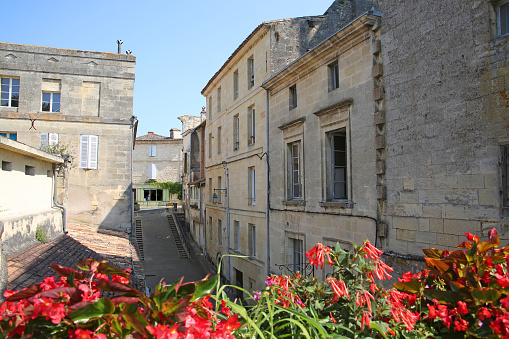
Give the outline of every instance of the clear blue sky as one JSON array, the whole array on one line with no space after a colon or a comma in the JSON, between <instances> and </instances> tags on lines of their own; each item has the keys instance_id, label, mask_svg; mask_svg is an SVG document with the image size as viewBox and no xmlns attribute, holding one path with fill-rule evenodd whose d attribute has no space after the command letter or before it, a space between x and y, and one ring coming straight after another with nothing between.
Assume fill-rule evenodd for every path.
<instances>
[{"instance_id":1,"label":"clear blue sky","mask_svg":"<svg viewBox=\"0 0 509 339\"><path fill-rule=\"evenodd\" d=\"M122 53L129 49L136 58L136 76L134 96L134 113L139 119L138 137L150 131L167 136L171 128L181 129L181 123L176 117L183 115L198 115L205 104L205 99L200 93L209 80L244 39L262 22L276 19L323 14L334 0L285 0L261 1L223 0L216 1L132 0L90 0L84 1L62 0L20 0L16 1L2 1L2 13L0 41L14 43L117 53L117 39L123 40Z\"/></svg>"}]
</instances>

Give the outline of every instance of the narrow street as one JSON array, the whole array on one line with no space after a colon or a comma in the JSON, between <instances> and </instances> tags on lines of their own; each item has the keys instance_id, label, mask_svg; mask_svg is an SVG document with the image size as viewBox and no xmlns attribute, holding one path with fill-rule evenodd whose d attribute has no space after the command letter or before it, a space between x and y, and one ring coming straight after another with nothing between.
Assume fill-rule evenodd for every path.
<instances>
[{"instance_id":1,"label":"narrow street","mask_svg":"<svg viewBox=\"0 0 509 339\"><path fill-rule=\"evenodd\" d=\"M171 230L168 220L169 213L166 213L164 209L154 209L136 212L136 220L141 220L141 224L143 249L145 280L145 284L152 292L157 284L164 278L165 283L170 284L183 277L185 282L195 281L203 279L209 273L215 273L202 254L197 247L191 244L189 248L191 259L182 258L178 250L174 235Z\"/></svg>"}]
</instances>

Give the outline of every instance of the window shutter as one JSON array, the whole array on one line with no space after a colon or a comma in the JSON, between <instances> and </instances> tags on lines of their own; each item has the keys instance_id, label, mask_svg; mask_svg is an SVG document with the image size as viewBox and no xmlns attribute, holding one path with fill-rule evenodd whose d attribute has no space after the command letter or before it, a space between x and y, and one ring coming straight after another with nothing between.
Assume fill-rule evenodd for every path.
<instances>
[{"instance_id":1,"label":"window shutter","mask_svg":"<svg viewBox=\"0 0 509 339\"><path fill-rule=\"evenodd\" d=\"M98 167L98 136L93 135L89 135L89 168L92 169L97 169Z\"/></svg>"},{"instance_id":2,"label":"window shutter","mask_svg":"<svg viewBox=\"0 0 509 339\"><path fill-rule=\"evenodd\" d=\"M81 135L80 146L80 163L79 168L88 168L88 159L89 155L88 154L88 150L89 136L87 135Z\"/></svg>"},{"instance_id":3,"label":"window shutter","mask_svg":"<svg viewBox=\"0 0 509 339\"><path fill-rule=\"evenodd\" d=\"M48 146L48 139L49 141L48 133L40 133L40 148Z\"/></svg>"},{"instance_id":4,"label":"window shutter","mask_svg":"<svg viewBox=\"0 0 509 339\"><path fill-rule=\"evenodd\" d=\"M156 146L154 146L156 145L152 146L152 156L154 156L155 158L156 154Z\"/></svg>"},{"instance_id":5,"label":"window shutter","mask_svg":"<svg viewBox=\"0 0 509 339\"><path fill-rule=\"evenodd\" d=\"M59 140L59 135L56 133L48 133L48 144L51 146L58 144Z\"/></svg>"},{"instance_id":6,"label":"window shutter","mask_svg":"<svg viewBox=\"0 0 509 339\"><path fill-rule=\"evenodd\" d=\"M156 164L152 164L152 175L153 175L152 179L157 179L157 169Z\"/></svg>"},{"instance_id":7,"label":"window shutter","mask_svg":"<svg viewBox=\"0 0 509 339\"><path fill-rule=\"evenodd\" d=\"M149 145L148 152L148 156L152 156L152 147L153 146Z\"/></svg>"}]
</instances>

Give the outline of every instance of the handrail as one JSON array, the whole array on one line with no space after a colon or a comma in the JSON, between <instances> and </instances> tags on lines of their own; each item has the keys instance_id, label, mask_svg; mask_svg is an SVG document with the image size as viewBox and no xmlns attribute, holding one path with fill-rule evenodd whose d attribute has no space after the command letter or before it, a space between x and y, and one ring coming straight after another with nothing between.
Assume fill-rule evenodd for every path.
<instances>
[{"instance_id":1,"label":"handrail","mask_svg":"<svg viewBox=\"0 0 509 339\"><path fill-rule=\"evenodd\" d=\"M172 209L171 214L173 219L176 226L177 232L178 232L181 239L182 239L182 243L187 256L187 258L191 258L187 237L184 236L184 232L182 232L181 226L179 221L175 214L175 211L173 210Z\"/></svg>"}]
</instances>

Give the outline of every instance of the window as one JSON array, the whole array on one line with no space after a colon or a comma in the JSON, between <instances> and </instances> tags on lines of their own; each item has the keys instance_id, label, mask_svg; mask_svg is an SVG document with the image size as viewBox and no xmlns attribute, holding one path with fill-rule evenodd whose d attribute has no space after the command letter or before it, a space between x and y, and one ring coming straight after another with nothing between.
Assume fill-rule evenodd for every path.
<instances>
[{"instance_id":1,"label":"window","mask_svg":"<svg viewBox=\"0 0 509 339\"><path fill-rule=\"evenodd\" d=\"M337 60L332 63L328 65L328 86L329 92L339 88L339 69L338 62Z\"/></svg>"},{"instance_id":2,"label":"window","mask_svg":"<svg viewBox=\"0 0 509 339\"><path fill-rule=\"evenodd\" d=\"M9 132L0 132L0 136L2 136L8 138L12 140L17 141L17 133Z\"/></svg>"},{"instance_id":3,"label":"window","mask_svg":"<svg viewBox=\"0 0 509 339\"><path fill-rule=\"evenodd\" d=\"M256 257L256 228L254 224L248 224L248 255L254 257Z\"/></svg>"},{"instance_id":4,"label":"window","mask_svg":"<svg viewBox=\"0 0 509 339\"><path fill-rule=\"evenodd\" d=\"M155 164L148 164L148 179L152 179L156 180L157 178L157 165Z\"/></svg>"},{"instance_id":5,"label":"window","mask_svg":"<svg viewBox=\"0 0 509 339\"><path fill-rule=\"evenodd\" d=\"M248 73L247 71L248 77L248 89L250 89L253 87L254 87L255 76L254 69L254 59L252 56L247 60L248 64Z\"/></svg>"},{"instance_id":6,"label":"window","mask_svg":"<svg viewBox=\"0 0 509 339\"><path fill-rule=\"evenodd\" d=\"M248 170L248 197L248 204L252 206L254 206L256 201L255 196L255 167L249 167Z\"/></svg>"},{"instance_id":7,"label":"window","mask_svg":"<svg viewBox=\"0 0 509 339\"><path fill-rule=\"evenodd\" d=\"M301 166L301 142L300 141L289 144L288 155L289 153L289 172L288 179L290 180L289 187L289 191L288 198L289 200L302 198L302 193Z\"/></svg>"},{"instance_id":8,"label":"window","mask_svg":"<svg viewBox=\"0 0 509 339\"><path fill-rule=\"evenodd\" d=\"M502 166L502 186L503 202L503 206L507 208L508 206L509 208L509 145L503 145L501 148L502 157L501 162Z\"/></svg>"},{"instance_id":9,"label":"window","mask_svg":"<svg viewBox=\"0 0 509 339\"><path fill-rule=\"evenodd\" d=\"M98 169L98 136L94 135L80 135L80 164L79 168L88 169Z\"/></svg>"},{"instance_id":10,"label":"window","mask_svg":"<svg viewBox=\"0 0 509 339\"><path fill-rule=\"evenodd\" d=\"M53 146L59 143L59 137L57 133L40 133L40 147L41 149L49 146Z\"/></svg>"},{"instance_id":11,"label":"window","mask_svg":"<svg viewBox=\"0 0 509 339\"><path fill-rule=\"evenodd\" d=\"M332 162L331 160L332 185L333 199L348 199L347 180L347 156L346 139L346 135L344 131L340 132L332 133L330 137L331 151L332 152L331 156Z\"/></svg>"},{"instance_id":12,"label":"window","mask_svg":"<svg viewBox=\"0 0 509 339\"><path fill-rule=\"evenodd\" d=\"M292 238L290 238L291 254L292 261L291 262L293 268L293 272L303 272L303 265L304 261L303 254L303 240Z\"/></svg>"},{"instance_id":13,"label":"window","mask_svg":"<svg viewBox=\"0 0 509 339\"><path fill-rule=\"evenodd\" d=\"M188 154L186 151L184 154L184 161L183 159L184 165L183 163L184 167L184 173L187 173L188 171Z\"/></svg>"},{"instance_id":14,"label":"window","mask_svg":"<svg viewBox=\"0 0 509 339\"><path fill-rule=\"evenodd\" d=\"M212 178L209 178L208 188L209 194L208 193L209 201L210 202L212 202Z\"/></svg>"},{"instance_id":15,"label":"window","mask_svg":"<svg viewBox=\"0 0 509 339\"><path fill-rule=\"evenodd\" d=\"M239 251L240 249L240 228L239 221L236 221L235 219L234 223L233 232L234 232L233 237L233 241L234 245L233 249Z\"/></svg>"},{"instance_id":16,"label":"window","mask_svg":"<svg viewBox=\"0 0 509 339\"><path fill-rule=\"evenodd\" d=\"M208 109L209 115L209 120L213 119L212 118L212 105L213 101L212 100L212 96L210 96L209 99Z\"/></svg>"},{"instance_id":17,"label":"window","mask_svg":"<svg viewBox=\"0 0 509 339\"><path fill-rule=\"evenodd\" d=\"M212 133L209 133L208 140L208 157L211 158L212 154Z\"/></svg>"},{"instance_id":18,"label":"window","mask_svg":"<svg viewBox=\"0 0 509 339\"><path fill-rule=\"evenodd\" d=\"M1 98L0 102L1 106L10 107L19 107L19 102L20 78L6 78L2 77L0 81L1 81Z\"/></svg>"},{"instance_id":19,"label":"window","mask_svg":"<svg viewBox=\"0 0 509 339\"><path fill-rule=\"evenodd\" d=\"M35 167L27 165L25 165L25 175L34 176L35 176Z\"/></svg>"},{"instance_id":20,"label":"window","mask_svg":"<svg viewBox=\"0 0 509 339\"><path fill-rule=\"evenodd\" d=\"M233 117L233 150L238 150L239 148L239 127L240 123L239 119L239 115L238 114Z\"/></svg>"},{"instance_id":21,"label":"window","mask_svg":"<svg viewBox=\"0 0 509 339\"><path fill-rule=\"evenodd\" d=\"M213 238L212 231L213 221L212 217L209 217L209 239L212 240Z\"/></svg>"},{"instance_id":22,"label":"window","mask_svg":"<svg viewBox=\"0 0 509 339\"><path fill-rule=\"evenodd\" d=\"M218 127L217 130L217 153L220 154L221 152L221 127Z\"/></svg>"},{"instance_id":23,"label":"window","mask_svg":"<svg viewBox=\"0 0 509 339\"><path fill-rule=\"evenodd\" d=\"M61 85L60 80L43 79L42 88L42 105L41 110L44 112L60 112L60 97Z\"/></svg>"},{"instance_id":24,"label":"window","mask_svg":"<svg viewBox=\"0 0 509 339\"><path fill-rule=\"evenodd\" d=\"M221 87L218 87L217 92L217 110L218 114L220 113L222 108L221 107Z\"/></svg>"},{"instance_id":25,"label":"window","mask_svg":"<svg viewBox=\"0 0 509 339\"><path fill-rule=\"evenodd\" d=\"M297 107L297 94L296 85L292 85L294 86L289 87L289 110L291 110Z\"/></svg>"},{"instance_id":26,"label":"window","mask_svg":"<svg viewBox=\"0 0 509 339\"><path fill-rule=\"evenodd\" d=\"M497 7L497 12L498 34L499 36L503 36L509 34L509 3L508 1L504 1L499 5Z\"/></svg>"},{"instance_id":27,"label":"window","mask_svg":"<svg viewBox=\"0 0 509 339\"><path fill-rule=\"evenodd\" d=\"M5 171L12 171L12 162L6 161L2 161L2 170Z\"/></svg>"},{"instance_id":28,"label":"window","mask_svg":"<svg viewBox=\"0 0 509 339\"><path fill-rule=\"evenodd\" d=\"M248 145L251 145L255 143L255 111L254 106L252 106L248 108Z\"/></svg>"},{"instance_id":29,"label":"window","mask_svg":"<svg viewBox=\"0 0 509 339\"><path fill-rule=\"evenodd\" d=\"M222 222L219 218L217 221L218 239L218 243L221 247L222 243Z\"/></svg>"},{"instance_id":30,"label":"window","mask_svg":"<svg viewBox=\"0 0 509 339\"><path fill-rule=\"evenodd\" d=\"M157 153L157 149L156 145L149 145L149 150L148 148L149 153L148 156L151 157L155 157Z\"/></svg>"},{"instance_id":31,"label":"window","mask_svg":"<svg viewBox=\"0 0 509 339\"><path fill-rule=\"evenodd\" d=\"M239 77L238 70L235 70L233 74L233 93L234 99L235 101L238 97L239 93Z\"/></svg>"},{"instance_id":32,"label":"window","mask_svg":"<svg viewBox=\"0 0 509 339\"><path fill-rule=\"evenodd\" d=\"M144 189L144 201L163 201L163 193L162 189Z\"/></svg>"},{"instance_id":33,"label":"window","mask_svg":"<svg viewBox=\"0 0 509 339\"><path fill-rule=\"evenodd\" d=\"M218 203L221 203L222 199L221 196L222 198L223 191L218 191L217 195L218 197ZM222 187L222 177L220 176L218 176L218 184L217 184L219 189L223 188Z\"/></svg>"}]
</instances>

